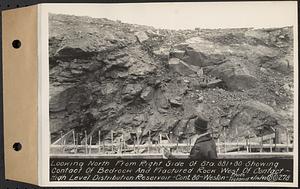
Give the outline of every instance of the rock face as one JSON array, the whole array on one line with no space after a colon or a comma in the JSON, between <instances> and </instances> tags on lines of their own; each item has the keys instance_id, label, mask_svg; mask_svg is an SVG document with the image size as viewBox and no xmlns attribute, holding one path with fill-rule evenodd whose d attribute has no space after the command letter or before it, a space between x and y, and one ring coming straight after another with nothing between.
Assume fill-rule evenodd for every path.
<instances>
[{"instance_id":1,"label":"rock face","mask_svg":"<svg viewBox=\"0 0 300 189\"><path fill-rule=\"evenodd\" d=\"M124 133L124 138L128 144L132 142L131 133L137 134L143 143L148 142L149 134L152 142L158 141L160 133L172 133L172 138L181 142L195 135L193 124L197 114L205 115L210 121L208 127L218 133L224 133L222 128L227 127L226 134L233 138L247 136L249 132L258 136L272 132L272 129L281 129L292 127L293 83L293 42L292 27L258 30L250 29L182 30L178 31L157 29L151 27L134 25L102 19L51 14L49 18L49 56L50 68L49 72L50 86L50 130L53 141L60 136L61 131L64 133L72 129L81 134L85 131L96 140L99 129L103 138L110 141L110 131L115 131L117 137ZM219 138L225 137L221 134Z\"/></svg>"}]
</instances>

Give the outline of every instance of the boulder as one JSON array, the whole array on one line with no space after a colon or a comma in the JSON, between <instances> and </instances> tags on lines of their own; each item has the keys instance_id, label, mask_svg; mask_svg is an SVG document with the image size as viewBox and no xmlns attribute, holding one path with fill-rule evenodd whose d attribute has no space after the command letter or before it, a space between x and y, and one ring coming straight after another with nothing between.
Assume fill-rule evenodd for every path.
<instances>
[{"instance_id":1,"label":"boulder","mask_svg":"<svg viewBox=\"0 0 300 189\"><path fill-rule=\"evenodd\" d=\"M168 63L168 65L170 69L171 70L175 72L180 74L181 75L187 75L196 74L197 72L197 70L195 70L190 66L188 64L177 58L171 58Z\"/></svg>"},{"instance_id":2,"label":"boulder","mask_svg":"<svg viewBox=\"0 0 300 189\"><path fill-rule=\"evenodd\" d=\"M213 65L217 65L223 63L226 59L226 54L230 54L230 50L229 47L223 46L218 45L212 42L211 42L199 37L189 39L185 42L189 45L185 48L185 53L183 58L181 59L184 61L188 64L197 66L202 67Z\"/></svg>"},{"instance_id":3,"label":"boulder","mask_svg":"<svg viewBox=\"0 0 300 189\"><path fill-rule=\"evenodd\" d=\"M124 88L122 92L122 99L126 100L130 100L134 99L137 95L141 93L142 89L143 89L141 84L127 84Z\"/></svg>"},{"instance_id":4,"label":"boulder","mask_svg":"<svg viewBox=\"0 0 300 189\"><path fill-rule=\"evenodd\" d=\"M172 106L177 107L182 106L181 98L180 97L177 97L169 99L169 101L171 105Z\"/></svg>"},{"instance_id":5,"label":"boulder","mask_svg":"<svg viewBox=\"0 0 300 189\"><path fill-rule=\"evenodd\" d=\"M168 60L169 56L170 50L169 48L161 48L157 50L152 51L154 52L152 53L159 58L163 60Z\"/></svg>"},{"instance_id":6,"label":"boulder","mask_svg":"<svg viewBox=\"0 0 300 189\"><path fill-rule=\"evenodd\" d=\"M185 50L175 49L173 49L170 53L170 57L172 58L176 58L183 59L185 54Z\"/></svg>"},{"instance_id":7,"label":"boulder","mask_svg":"<svg viewBox=\"0 0 300 189\"><path fill-rule=\"evenodd\" d=\"M141 97L144 101L148 101L152 99L153 98L153 94L154 92L152 87L149 86L144 89L143 90L140 96L141 96Z\"/></svg>"},{"instance_id":8,"label":"boulder","mask_svg":"<svg viewBox=\"0 0 300 189\"><path fill-rule=\"evenodd\" d=\"M140 32L136 32L135 35L138 41L138 42L143 43L149 39L148 35L144 32L142 31L138 31Z\"/></svg>"},{"instance_id":9,"label":"boulder","mask_svg":"<svg viewBox=\"0 0 300 189\"><path fill-rule=\"evenodd\" d=\"M258 86L258 79L250 73L246 66L241 62L233 61L229 61L227 62L222 64L214 68L210 73L212 75L223 80L229 90L238 90L240 91L250 89Z\"/></svg>"},{"instance_id":10,"label":"boulder","mask_svg":"<svg viewBox=\"0 0 300 189\"><path fill-rule=\"evenodd\" d=\"M224 86L224 82L220 79L217 79L210 81L207 83L207 87L210 88L214 88L218 87L219 88L223 88Z\"/></svg>"},{"instance_id":11,"label":"boulder","mask_svg":"<svg viewBox=\"0 0 300 189\"><path fill-rule=\"evenodd\" d=\"M280 115L275 112L273 108L263 103L254 100L250 100L245 102L241 104L240 108L236 115L232 118L229 124L230 132L228 133L231 138L247 136L249 135L255 138L264 135L268 135L274 133L276 129L282 130L282 125L280 125L279 120L281 119Z\"/></svg>"},{"instance_id":12,"label":"boulder","mask_svg":"<svg viewBox=\"0 0 300 189\"><path fill-rule=\"evenodd\" d=\"M102 84L101 87L101 93L104 95L110 95L117 92L118 90L118 86L116 84L112 83L105 83L107 84Z\"/></svg>"}]
</instances>

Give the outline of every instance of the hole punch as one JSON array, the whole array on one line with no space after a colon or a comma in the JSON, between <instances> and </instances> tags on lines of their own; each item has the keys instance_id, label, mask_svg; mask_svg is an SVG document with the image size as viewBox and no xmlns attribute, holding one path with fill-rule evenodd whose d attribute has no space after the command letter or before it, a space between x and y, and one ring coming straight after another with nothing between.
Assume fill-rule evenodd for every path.
<instances>
[{"instance_id":1,"label":"hole punch","mask_svg":"<svg viewBox=\"0 0 300 189\"><path fill-rule=\"evenodd\" d=\"M23 148L22 147L21 143L17 142L13 144L13 148L15 151L19 151Z\"/></svg>"},{"instance_id":2,"label":"hole punch","mask_svg":"<svg viewBox=\"0 0 300 189\"><path fill-rule=\"evenodd\" d=\"M16 49L20 48L21 46L21 41L19 40L15 40L12 42L12 46Z\"/></svg>"}]
</instances>

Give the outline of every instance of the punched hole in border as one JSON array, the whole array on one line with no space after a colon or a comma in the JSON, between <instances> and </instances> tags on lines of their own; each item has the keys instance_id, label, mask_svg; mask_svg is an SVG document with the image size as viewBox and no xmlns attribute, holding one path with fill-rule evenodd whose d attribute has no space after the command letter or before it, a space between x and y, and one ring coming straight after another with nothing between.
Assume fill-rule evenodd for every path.
<instances>
[{"instance_id":1,"label":"punched hole in border","mask_svg":"<svg viewBox=\"0 0 300 189\"><path fill-rule=\"evenodd\" d=\"M20 48L21 46L21 41L19 40L15 40L12 42L12 46L16 49Z\"/></svg>"},{"instance_id":2,"label":"punched hole in border","mask_svg":"<svg viewBox=\"0 0 300 189\"><path fill-rule=\"evenodd\" d=\"M23 148L22 147L21 143L17 142L13 144L13 148L15 151L19 151Z\"/></svg>"}]
</instances>

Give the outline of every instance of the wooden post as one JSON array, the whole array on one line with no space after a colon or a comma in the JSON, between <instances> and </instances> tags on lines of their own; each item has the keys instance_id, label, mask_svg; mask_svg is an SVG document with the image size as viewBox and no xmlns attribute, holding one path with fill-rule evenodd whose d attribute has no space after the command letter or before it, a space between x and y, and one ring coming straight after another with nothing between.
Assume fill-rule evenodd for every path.
<instances>
[{"instance_id":1,"label":"wooden post","mask_svg":"<svg viewBox=\"0 0 300 189\"><path fill-rule=\"evenodd\" d=\"M178 149L179 141L179 137L177 137L176 146L176 153L178 153Z\"/></svg>"},{"instance_id":2,"label":"wooden post","mask_svg":"<svg viewBox=\"0 0 300 189\"><path fill-rule=\"evenodd\" d=\"M105 155L106 150L105 152L105 136L103 139L103 152Z\"/></svg>"},{"instance_id":3,"label":"wooden post","mask_svg":"<svg viewBox=\"0 0 300 189\"><path fill-rule=\"evenodd\" d=\"M238 133L237 127L236 126L236 131L237 143L237 151L239 151L238 136L239 136Z\"/></svg>"},{"instance_id":4,"label":"wooden post","mask_svg":"<svg viewBox=\"0 0 300 189\"><path fill-rule=\"evenodd\" d=\"M221 153L220 144L220 139L218 137L218 153Z\"/></svg>"},{"instance_id":5,"label":"wooden post","mask_svg":"<svg viewBox=\"0 0 300 189\"><path fill-rule=\"evenodd\" d=\"M87 147L88 144L87 133L88 132L84 131L85 135L85 151L87 155L88 149L88 145Z\"/></svg>"},{"instance_id":6,"label":"wooden post","mask_svg":"<svg viewBox=\"0 0 300 189\"><path fill-rule=\"evenodd\" d=\"M63 131L60 131L60 140L61 140L60 144L63 145Z\"/></svg>"},{"instance_id":7,"label":"wooden post","mask_svg":"<svg viewBox=\"0 0 300 189\"><path fill-rule=\"evenodd\" d=\"M72 134L73 138L73 142L74 146L76 145L75 132L73 129Z\"/></svg>"},{"instance_id":8,"label":"wooden post","mask_svg":"<svg viewBox=\"0 0 300 189\"><path fill-rule=\"evenodd\" d=\"M78 146L79 144L79 133L76 133L76 137L77 139L76 140Z\"/></svg>"},{"instance_id":9,"label":"wooden post","mask_svg":"<svg viewBox=\"0 0 300 189\"><path fill-rule=\"evenodd\" d=\"M76 133L76 145L77 143L76 148L76 154L78 152L79 138L79 133Z\"/></svg>"},{"instance_id":10,"label":"wooden post","mask_svg":"<svg viewBox=\"0 0 300 189\"><path fill-rule=\"evenodd\" d=\"M248 139L248 137L246 137L246 146L247 154L249 152Z\"/></svg>"},{"instance_id":11,"label":"wooden post","mask_svg":"<svg viewBox=\"0 0 300 189\"><path fill-rule=\"evenodd\" d=\"M76 150L76 140L75 131L73 129L72 133L73 139L73 143L74 147L72 149Z\"/></svg>"},{"instance_id":12,"label":"wooden post","mask_svg":"<svg viewBox=\"0 0 300 189\"><path fill-rule=\"evenodd\" d=\"M114 142L113 135L113 131L111 131L111 148L112 154L114 149L113 144L113 140Z\"/></svg>"},{"instance_id":13,"label":"wooden post","mask_svg":"<svg viewBox=\"0 0 300 189\"><path fill-rule=\"evenodd\" d=\"M101 151L101 133L100 128L98 132L99 142L99 155Z\"/></svg>"},{"instance_id":14,"label":"wooden post","mask_svg":"<svg viewBox=\"0 0 300 189\"><path fill-rule=\"evenodd\" d=\"M140 144L139 139L139 133L137 133L137 142L136 140L137 144L138 146Z\"/></svg>"},{"instance_id":15,"label":"wooden post","mask_svg":"<svg viewBox=\"0 0 300 189\"><path fill-rule=\"evenodd\" d=\"M270 138L270 152L274 151L272 149L272 140Z\"/></svg>"},{"instance_id":16,"label":"wooden post","mask_svg":"<svg viewBox=\"0 0 300 189\"><path fill-rule=\"evenodd\" d=\"M162 139L162 135L160 133L159 135L159 143L161 144Z\"/></svg>"},{"instance_id":17,"label":"wooden post","mask_svg":"<svg viewBox=\"0 0 300 189\"><path fill-rule=\"evenodd\" d=\"M260 152L264 151L263 150L263 134L261 137L261 145Z\"/></svg>"},{"instance_id":18,"label":"wooden post","mask_svg":"<svg viewBox=\"0 0 300 189\"><path fill-rule=\"evenodd\" d=\"M89 148L89 152L91 155L92 147L92 136L91 134L90 141Z\"/></svg>"},{"instance_id":19,"label":"wooden post","mask_svg":"<svg viewBox=\"0 0 300 189\"><path fill-rule=\"evenodd\" d=\"M227 152L226 145L226 134L225 127L223 127L224 133L224 148L225 154Z\"/></svg>"},{"instance_id":20,"label":"wooden post","mask_svg":"<svg viewBox=\"0 0 300 189\"><path fill-rule=\"evenodd\" d=\"M160 132L159 137L159 142L160 150L159 148L160 152L158 153L163 153L163 150L161 146L162 136Z\"/></svg>"},{"instance_id":21,"label":"wooden post","mask_svg":"<svg viewBox=\"0 0 300 189\"><path fill-rule=\"evenodd\" d=\"M275 138L274 143L275 147L274 145L274 151L277 152L278 151L277 148L277 144L281 143L279 141L279 133L278 129L275 129Z\"/></svg>"},{"instance_id":22,"label":"wooden post","mask_svg":"<svg viewBox=\"0 0 300 189\"><path fill-rule=\"evenodd\" d=\"M118 142L119 144L118 143L119 149L119 153L123 152L122 151L122 140L121 142L122 138L123 137L119 138Z\"/></svg>"},{"instance_id":23,"label":"wooden post","mask_svg":"<svg viewBox=\"0 0 300 189\"><path fill-rule=\"evenodd\" d=\"M150 153L150 149L151 139L151 131L149 129L148 136L149 134L148 139L148 153Z\"/></svg>"},{"instance_id":24,"label":"wooden post","mask_svg":"<svg viewBox=\"0 0 300 189\"><path fill-rule=\"evenodd\" d=\"M288 153L289 151L289 146L290 140L288 130L287 128L286 131L287 144L286 149Z\"/></svg>"},{"instance_id":25,"label":"wooden post","mask_svg":"<svg viewBox=\"0 0 300 189\"><path fill-rule=\"evenodd\" d=\"M122 154L124 150L125 153L125 144L124 135L122 135L122 142L123 140L122 145L123 145L123 149Z\"/></svg>"},{"instance_id":26,"label":"wooden post","mask_svg":"<svg viewBox=\"0 0 300 189\"><path fill-rule=\"evenodd\" d=\"M63 139L63 153L65 153L65 147L66 141L67 140Z\"/></svg>"},{"instance_id":27,"label":"wooden post","mask_svg":"<svg viewBox=\"0 0 300 189\"><path fill-rule=\"evenodd\" d=\"M136 152L136 147L135 146L136 140L134 136L133 141L133 148L135 154Z\"/></svg>"},{"instance_id":28,"label":"wooden post","mask_svg":"<svg viewBox=\"0 0 300 189\"><path fill-rule=\"evenodd\" d=\"M249 147L249 152L252 152L251 147L252 149L251 143L250 136L248 137Z\"/></svg>"},{"instance_id":29,"label":"wooden post","mask_svg":"<svg viewBox=\"0 0 300 189\"><path fill-rule=\"evenodd\" d=\"M60 131L60 142L61 148L61 152L64 153L63 141L62 137L63 135L63 131Z\"/></svg>"}]
</instances>

